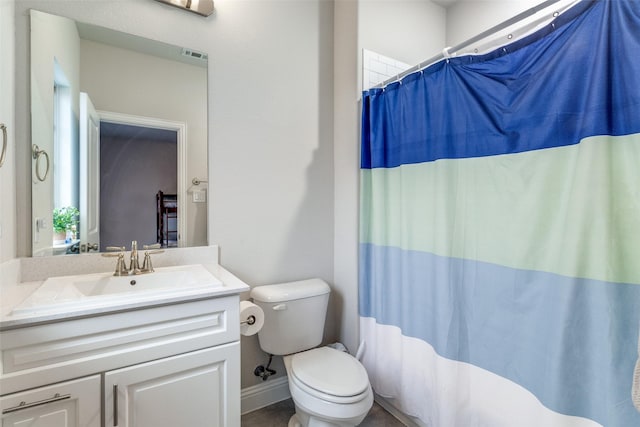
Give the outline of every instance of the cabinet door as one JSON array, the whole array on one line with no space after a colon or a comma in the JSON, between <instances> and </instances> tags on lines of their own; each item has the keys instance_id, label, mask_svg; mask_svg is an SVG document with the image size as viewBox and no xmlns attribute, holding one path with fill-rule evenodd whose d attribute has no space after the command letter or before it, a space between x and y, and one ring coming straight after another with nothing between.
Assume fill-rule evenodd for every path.
<instances>
[{"instance_id":1,"label":"cabinet door","mask_svg":"<svg viewBox=\"0 0 640 427\"><path fill-rule=\"evenodd\" d=\"M0 407L2 411L2 427L100 427L101 417L100 403L101 389L100 375L89 377L13 394L0 398Z\"/></svg>"},{"instance_id":2,"label":"cabinet door","mask_svg":"<svg viewBox=\"0 0 640 427\"><path fill-rule=\"evenodd\" d=\"M239 426L239 381L240 377L239 364L239 342L224 345L188 353L105 373L105 426L125 427L174 427L179 426L210 427L228 427Z\"/></svg>"}]
</instances>

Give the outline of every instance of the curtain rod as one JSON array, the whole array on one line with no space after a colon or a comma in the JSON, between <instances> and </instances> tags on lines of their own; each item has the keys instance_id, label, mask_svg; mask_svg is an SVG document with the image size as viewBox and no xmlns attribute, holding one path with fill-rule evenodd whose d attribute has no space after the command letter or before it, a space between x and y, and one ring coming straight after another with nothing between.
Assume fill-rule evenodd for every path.
<instances>
[{"instance_id":1,"label":"curtain rod","mask_svg":"<svg viewBox=\"0 0 640 427\"><path fill-rule=\"evenodd\" d=\"M410 74L425 68L432 64L445 58L444 52L456 52L464 48L488 37L535 14L552 5L562 0L547 0L542 3L531 8L499 24L455 46L444 49L442 53L419 63L397 75L382 82L371 88L382 88L393 82L397 81Z\"/></svg>"}]
</instances>

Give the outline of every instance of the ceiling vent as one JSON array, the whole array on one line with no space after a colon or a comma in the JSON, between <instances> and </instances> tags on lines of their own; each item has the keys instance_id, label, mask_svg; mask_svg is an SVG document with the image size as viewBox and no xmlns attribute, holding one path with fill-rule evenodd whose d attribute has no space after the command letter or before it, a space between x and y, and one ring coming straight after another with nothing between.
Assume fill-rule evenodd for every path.
<instances>
[{"instance_id":1,"label":"ceiling vent","mask_svg":"<svg viewBox=\"0 0 640 427\"><path fill-rule=\"evenodd\" d=\"M205 53L199 52L191 49L183 48L182 50L182 54L183 56L192 58L204 61L208 61L208 55Z\"/></svg>"}]
</instances>

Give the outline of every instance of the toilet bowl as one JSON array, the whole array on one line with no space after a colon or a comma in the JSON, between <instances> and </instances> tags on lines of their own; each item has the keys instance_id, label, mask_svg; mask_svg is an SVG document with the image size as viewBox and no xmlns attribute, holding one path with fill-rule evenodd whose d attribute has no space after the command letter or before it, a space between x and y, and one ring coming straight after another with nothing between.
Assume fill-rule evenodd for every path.
<instances>
[{"instance_id":1,"label":"toilet bowl","mask_svg":"<svg viewBox=\"0 0 640 427\"><path fill-rule=\"evenodd\" d=\"M283 356L291 395L296 408L296 413L289 422L289 427L354 427L361 423L373 405L373 395L365 368L359 361L348 353L329 347L317 347L322 340L330 289L327 283L319 279L311 279L301 281L254 287L250 293L254 301L264 312L264 325L258 333L260 347L269 354Z\"/></svg>"},{"instance_id":2,"label":"toilet bowl","mask_svg":"<svg viewBox=\"0 0 640 427\"><path fill-rule=\"evenodd\" d=\"M296 413L289 422L289 427L351 427L359 425L366 416L373 403L373 395L365 369L358 360L349 354L329 347L321 347L284 357L284 361L287 372L290 392L296 408Z\"/></svg>"}]
</instances>

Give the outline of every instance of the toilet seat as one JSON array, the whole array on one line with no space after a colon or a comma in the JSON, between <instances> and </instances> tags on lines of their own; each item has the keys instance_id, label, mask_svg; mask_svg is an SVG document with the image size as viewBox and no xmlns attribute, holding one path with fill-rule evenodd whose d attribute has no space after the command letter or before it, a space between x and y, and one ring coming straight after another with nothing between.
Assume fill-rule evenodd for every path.
<instances>
[{"instance_id":1,"label":"toilet seat","mask_svg":"<svg viewBox=\"0 0 640 427\"><path fill-rule=\"evenodd\" d=\"M292 355L290 377L298 387L308 393L326 401L343 404L356 402L363 399L370 387L366 371L360 362L349 354L327 347L321 347Z\"/></svg>"}]
</instances>

